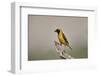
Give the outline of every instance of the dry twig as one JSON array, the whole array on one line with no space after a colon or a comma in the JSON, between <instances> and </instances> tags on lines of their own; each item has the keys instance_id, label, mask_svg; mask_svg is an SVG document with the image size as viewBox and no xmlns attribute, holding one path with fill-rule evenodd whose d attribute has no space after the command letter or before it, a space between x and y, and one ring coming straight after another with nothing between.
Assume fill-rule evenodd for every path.
<instances>
[{"instance_id":1,"label":"dry twig","mask_svg":"<svg viewBox=\"0 0 100 76\"><path fill-rule=\"evenodd\" d=\"M62 59L72 59L74 58L70 55L66 53L68 52L64 52L66 51L64 46L63 46L59 43L60 42L54 41L56 50L59 55Z\"/></svg>"}]
</instances>

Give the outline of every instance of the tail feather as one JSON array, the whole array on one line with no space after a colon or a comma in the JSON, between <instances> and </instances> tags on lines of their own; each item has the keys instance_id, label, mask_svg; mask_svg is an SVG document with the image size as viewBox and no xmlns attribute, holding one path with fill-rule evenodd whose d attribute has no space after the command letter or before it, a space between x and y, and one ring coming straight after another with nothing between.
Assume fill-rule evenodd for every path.
<instances>
[{"instance_id":1,"label":"tail feather","mask_svg":"<svg viewBox=\"0 0 100 76\"><path fill-rule=\"evenodd\" d=\"M68 46L70 50L71 49L72 51L72 48L69 44Z\"/></svg>"}]
</instances>

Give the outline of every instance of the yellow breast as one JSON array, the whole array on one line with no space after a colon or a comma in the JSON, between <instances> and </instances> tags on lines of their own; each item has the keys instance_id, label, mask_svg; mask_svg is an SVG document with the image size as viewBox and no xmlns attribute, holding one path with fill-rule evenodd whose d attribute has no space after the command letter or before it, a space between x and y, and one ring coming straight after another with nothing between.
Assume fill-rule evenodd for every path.
<instances>
[{"instance_id":1,"label":"yellow breast","mask_svg":"<svg viewBox=\"0 0 100 76\"><path fill-rule=\"evenodd\" d=\"M60 43L64 44L65 42L64 38L63 37L62 32L60 32L58 36L58 38L60 42Z\"/></svg>"}]
</instances>

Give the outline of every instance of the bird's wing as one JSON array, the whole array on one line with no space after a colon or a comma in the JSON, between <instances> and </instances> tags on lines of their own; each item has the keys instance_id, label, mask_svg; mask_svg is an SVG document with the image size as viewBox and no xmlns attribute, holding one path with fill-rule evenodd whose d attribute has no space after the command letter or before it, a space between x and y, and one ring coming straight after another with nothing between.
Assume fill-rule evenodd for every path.
<instances>
[{"instance_id":1,"label":"bird's wing","mask_svg":"<svg viewBox=\"0 0 100 76\"><path fill-rule=\"evenodd\" d=\"M69 44L69 43L63 32L62 31L62 35L66 43Z\"/></svg>"}]
</instances>

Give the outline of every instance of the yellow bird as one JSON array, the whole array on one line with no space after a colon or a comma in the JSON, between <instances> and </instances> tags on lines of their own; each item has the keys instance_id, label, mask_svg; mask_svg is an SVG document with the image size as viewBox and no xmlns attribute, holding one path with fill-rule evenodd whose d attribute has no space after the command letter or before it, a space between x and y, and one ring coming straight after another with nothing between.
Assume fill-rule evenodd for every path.
<instances>
[{"instance_id":1,"label":"yellow bird","mask_svg":"<svg viewBox=\"0 0 100 76\"><path fill-rule=\"evenodd\" d=\"M57 32L59 41L61 45L64 44L62 45L67 46L72 50L72 49L69 44L69 43L62 30L60 29L56 29L55 32Z\"/></svg>"}]
</instances>

